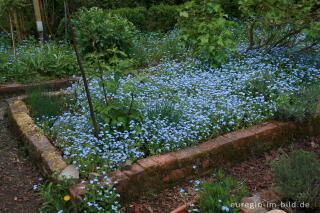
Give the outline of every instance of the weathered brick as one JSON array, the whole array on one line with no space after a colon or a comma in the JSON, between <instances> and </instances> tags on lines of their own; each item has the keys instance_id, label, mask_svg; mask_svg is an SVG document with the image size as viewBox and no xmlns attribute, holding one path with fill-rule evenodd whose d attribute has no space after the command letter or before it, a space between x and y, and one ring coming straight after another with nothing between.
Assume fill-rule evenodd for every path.
<instances>
[{"instance_id":1,"label":"weathered brick","mask_svg":"<svg viewBox=\"0 0 320 213\"><path fill-rule=\"evenodd\" d=\"M189 168L180 168L182 169L177 169L172 171L166 176L162 178L162 181L166 183L170 182L174 182L178 180L180 180L184 178L188 177L192 174L192 170Z\"/></svg>"},{"instance_id":2,"label":"weathered brick","mask_svg":"<svg viewBox=\"0 0 320 213\"><path fill-rule=\"evenodd\" d=\"M76 205L78 201L78 199L86 193L86 185L84 184L76 184L72 186L69 189L70 196L72 201L74 205Z\"/></svg>"}]
</instances>

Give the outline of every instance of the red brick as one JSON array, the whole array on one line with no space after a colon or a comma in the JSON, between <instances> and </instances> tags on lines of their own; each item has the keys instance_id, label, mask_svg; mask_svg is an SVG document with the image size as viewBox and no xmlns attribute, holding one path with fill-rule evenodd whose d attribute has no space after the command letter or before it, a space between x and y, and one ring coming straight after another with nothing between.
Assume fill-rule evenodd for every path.
<instances>
[{"instance_id":1,"label":"red brick","mask_svg":"<svg viewBox=\"0 0 320 213\"><path fill-rule=\"evenodd\" d=\"M108 178L104 180L102 184L103 184L103 185L107 183L108 184L114 184L114 182L118 182L119 185L128 185L125 183L127 183L129 179L128 176L125 175L122 171L118 170L114 171L110 173L108 173L107 177Z\"/></svg>"},{"instance_id":2,"label":"red brick","mask_svg":"<svg viewBox=\"0 0 320 213\"><path fill-rule=\"evenodd\" d=\"M86 185L84 184L78 184L71 186L69 189L70 196L73 202L77 203L78 198L86 193L86 188L85 190Z\"/></svg>"},{"instance_id":3,"label":"red brick","mask_svg":"<svg viewBox=\"0 0 320 213\"><path fill-rule=\"evenodd\" d=\"M138 164L134 164L130 167L132 168L129 170L122 171L124 174L130 178L134 176L136 176L140 175L146 171Z\"/></svg>"},{"instance_id":4,"label":"red brick","mask_svg":"<svg viewBox=\"0 0 320 213\"><path fill-rule=\"evenodd\" d=\"M199 146L207 152L211 152L212 150L216 149L220 146L224 144L228 143L232 141L231 139L223 136L220 136L216 138L206 142L202 143L197 146Z\"/></svg>"},{"instance_id":5,"label":"red brick","mask_svg":"<svg viewBox=\"0 0 320 213\"><path fill-rule=\"evenodd\" d=\"M152 157L147 157L149 158L145 158L137 161L138 164L145 169L152 169L157 166L160 165L155 161L150 158Z\"/></svg>"},{"instance_id":6,"label":"red brick","mask_svg":"<svg viewBox=\"0 0 320 213\"><path fill-rule=\"evenodd\" d=\"M183 169L177 169L170 172L169 175L168 175L163 178L162 177L162 181L166 183L171 182L172 182L183 179L185 177L186 177L190 176L192 172L191 170L186 168L181 168Z\"/></svg>"},{"instance_id":7,"label":"red brick","mask_svg":"<svg viewBox=\"0 0 320 213\"><path fill-rule=\"evenodd\" d=\"M204 160L207 156L206 150L199 146L193 146L195 147L191 147L185 148L185 149L170 153L172 156L176 158L178 162L179 168L185 167L186 166L199 165L203 158Z\"/></svg>"}]
</instances>

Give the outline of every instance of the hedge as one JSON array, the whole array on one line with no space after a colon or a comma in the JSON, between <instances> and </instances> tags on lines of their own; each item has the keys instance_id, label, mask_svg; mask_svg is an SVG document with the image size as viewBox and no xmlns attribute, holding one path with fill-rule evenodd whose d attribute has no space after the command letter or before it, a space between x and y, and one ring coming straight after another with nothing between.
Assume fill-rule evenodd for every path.
<instances>
[{"instance_id":1,"label":"hedge","mask_svg":"<svg viewBox=\"0 0 320 213\"><path fill-rule=\"evenodd\" d=\"M153 6L148 9L146 7L126 8L122 8L114 10L110 10L110 12L126 18L136 26L139 30L144 31L160 31L165 32L170 30L174 28L175 24L177 23L177 19L179 15L178 10L179 6L173 5L174 6L168 5L156 5L158 6Z\"/></svg>"}]
</instances>

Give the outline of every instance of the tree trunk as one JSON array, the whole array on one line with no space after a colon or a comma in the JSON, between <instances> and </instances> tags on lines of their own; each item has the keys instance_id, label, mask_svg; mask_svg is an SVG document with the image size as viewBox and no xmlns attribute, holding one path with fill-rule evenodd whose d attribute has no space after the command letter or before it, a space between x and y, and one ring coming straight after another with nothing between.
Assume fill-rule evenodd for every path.
<instances>
[{"instance_id":1,"label":"tree trunk","mask_svg":"<svg viewBox=\"0 0 320 213\"><path fill-rule=\"evenodd\" d=\"M18 19L16 7L13 11L13 13L14 23L17 35L18 40L21 40L22 39L20 27Z\"/></svg>"}]
</instances>

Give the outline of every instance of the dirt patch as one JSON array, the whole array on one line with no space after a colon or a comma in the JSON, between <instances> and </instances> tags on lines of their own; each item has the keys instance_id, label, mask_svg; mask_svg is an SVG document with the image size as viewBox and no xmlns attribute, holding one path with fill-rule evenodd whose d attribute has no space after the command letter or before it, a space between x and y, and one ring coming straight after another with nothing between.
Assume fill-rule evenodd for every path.
<instances>
[{"instance_id":1,"label":"dirt patch","mask_svg":"<svg viewBox=\"0 0 320 213\"><path fill-rule=\"evenodd\" d=\"M253 157L246 161L237 164L232 167L224 168L225 173L232 176L236 179L244 181L248 191L251 195L257 192L273 187L271 171L269 164L272 161L280 158L280 153L288 154L292 147L313 152L320 156L320 136L317 137L313 137L305 140L298 140L291 144L265 153L261 156ZM187 201L187 202L191 201L196 193L193 187L193 180L182 183L172 188L167 189L158 194L150 195L141 197L138 201L130 203L127 207L123 208L123 212L155 213L164 213L169 212L182 205ZM198 179L202 181L209 181L212 179L212 175L204 177ZM189 194L187 197L183 197L180 191L182 189Z\"/></svg>"},{"instance_id":2,"label":"dirt patch","mask_svg":"<svg viewBox=\"0 0 320 213\"><path fill-rule=\"evenodd\" d=\"M6 114L6 103L4 99L0 99L0 212L29 213L38 212L41 203L38 196L33 189L33 186L39 183L41 179L40 173L36 166L31 163L24 150L22 145L17 138L12 135L8 126L8 122Z\"/></svg>"}]
</instances>

